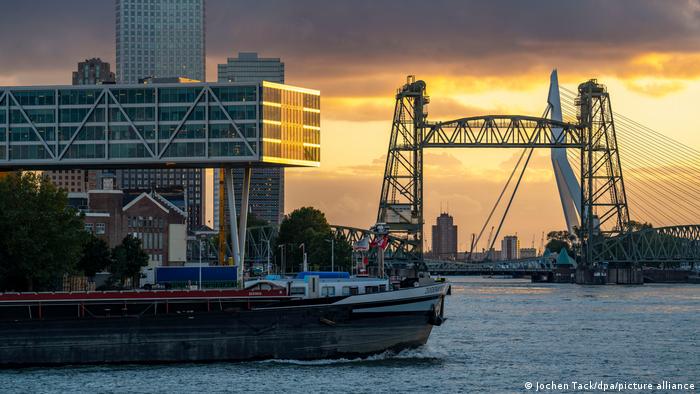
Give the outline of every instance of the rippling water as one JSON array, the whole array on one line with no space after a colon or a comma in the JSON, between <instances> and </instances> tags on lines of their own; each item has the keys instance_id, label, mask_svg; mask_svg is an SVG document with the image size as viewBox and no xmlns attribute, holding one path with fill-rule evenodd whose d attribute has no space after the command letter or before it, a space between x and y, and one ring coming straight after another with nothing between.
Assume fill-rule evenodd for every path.
<instances>
[{"instance_id":1,"label":"rippling water","mask_svg":"<svg viewBox=\"0 0 700 394\"><path fill-rule=\"evenodd\" d=\"M429 343L423 348L394 355L385 354L365 360L344 360L301 362L291 360L242 363L193 364L156 366L78 367L0 371L0 392L44 393L55 392L85 393L232 392L354 392L367 393L403 391L427 392L524 391L525 382L555 382L588 381L657 383L663 381L700 384L700 286L686 285L603 286L589 287L570 285L532 284L526 281L473 278L452 278L453 293L446 302L447 323L433 330Z\"/></svg>"}]
</instances>

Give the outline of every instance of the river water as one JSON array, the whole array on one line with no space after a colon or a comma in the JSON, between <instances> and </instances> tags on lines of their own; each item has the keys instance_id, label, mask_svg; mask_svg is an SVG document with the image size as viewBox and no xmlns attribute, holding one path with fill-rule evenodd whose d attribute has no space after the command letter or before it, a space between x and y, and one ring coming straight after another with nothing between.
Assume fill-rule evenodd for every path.
<instances>
[{"instance_id":1,"label":"river water","mask_svg":"<svg viewBox=\"0 0 700 394\"><path fill-rule=\"evenodd\" d=\"M453 292L446 302L447 322L434 329L428 344L423 348L396 354L385 354L365 360L338 360L309 362L285 361L147 366L100 366L0 371L0 393L162 393L284 392L323 393L348 392L366 393L389 392L523 392L527 382L534 384L568 384L570 388L548 392L575 392L573 382L659 384L665 382L700 385L700 285L592 286L532 284L525 280L451 277ZM664 388L653 392L672 392Z\"/></svg>"}]
</instances>

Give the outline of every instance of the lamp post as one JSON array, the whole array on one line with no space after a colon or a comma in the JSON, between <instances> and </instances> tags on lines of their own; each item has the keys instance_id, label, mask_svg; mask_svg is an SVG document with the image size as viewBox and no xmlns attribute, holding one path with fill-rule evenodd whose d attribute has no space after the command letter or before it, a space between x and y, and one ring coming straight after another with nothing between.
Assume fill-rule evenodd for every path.
<instances>
[{"instance_id":1,"label":"lamp post","mask_svg":"<svg viewBox=\"0 0 700 394\"><path fill-rule=\"evenodd\" d=\"M267 263L266 270L268 275L269 275L271 270L270 257L271 253L270 244L269 240L265 240L267 247L266 251L267 253Z\"/></svg>"},{"instance_id":2,"label":"lamp post","mask_svg":"<svg viewBox=\"0 0 700 394\"><path fill-rule=\"evenodd\" d=\"M300 247L302 250L303 259L302 268L302 272L304 272L308 271L307 260L307 256L305 250L305 243L301 243L300 246Z\"/></svg>"},{"instance_id":3,"label":"lamp post","mask_svg":"<svg viewBox=\"0 0 700 394\"><path fill-rule=\"evenodd\" d=\"M332 267L331 271L334 272L334 238L329 238L331 239L326 239L326 242L330 242L331 244L331 254L332 252L331 261Z\"/></svg>"},{"instance_id":4,"label":"lamp post","mask_svg":"<svg viewBox=\"0 0 700 394\"><path fill-rule=\"evenodd\" d=\"M198 289L202 291L202 243L204 236L205 235L200 235L199 242L199 272Z\"/></svg>"}]
</instances>

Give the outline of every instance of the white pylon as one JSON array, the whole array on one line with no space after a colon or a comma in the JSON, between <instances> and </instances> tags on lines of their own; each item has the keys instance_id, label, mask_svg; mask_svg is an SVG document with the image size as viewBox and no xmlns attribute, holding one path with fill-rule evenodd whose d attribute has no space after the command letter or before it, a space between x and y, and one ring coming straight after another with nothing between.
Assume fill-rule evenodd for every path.
<instances>
[{"instance_id":1,"label":"white pylon","mask_svg":"<svg viewBox=\"0 0 700 394\"><path fill-rule=\"evenodd\" d=\"M566 148L551 148L551 159L568 231L572 234L575 226L580 227L581 205L581 189L567 158ZM562 121L562 114L557 71L555 68L550 75L550 86L548 98L549 114L551 120ZM562 132L562 128L552 128L552 132L555 138L559 138Z\"/></svg>"}]
</instances>

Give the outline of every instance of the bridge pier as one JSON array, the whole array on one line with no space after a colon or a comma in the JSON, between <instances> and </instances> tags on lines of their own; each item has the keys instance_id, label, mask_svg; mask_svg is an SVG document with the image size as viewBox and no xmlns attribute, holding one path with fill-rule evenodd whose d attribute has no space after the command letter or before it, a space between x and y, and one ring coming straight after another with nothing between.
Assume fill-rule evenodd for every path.
<instances>
[{"instance_id":1,"label":"bridge pier","mask_svg":"<svg viewBox=\"0 0 700 394\"><path fill-rule=\"evenodd\" d=\"M638 267L617 267L596 266L592 267L578 267L575 274L576 284L591 285L619 284L632 285L640 285L644 283L643 270Z\"/></svg>"}]
</instances>

